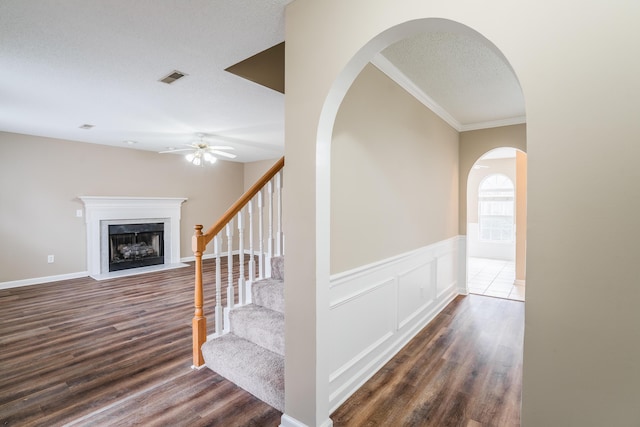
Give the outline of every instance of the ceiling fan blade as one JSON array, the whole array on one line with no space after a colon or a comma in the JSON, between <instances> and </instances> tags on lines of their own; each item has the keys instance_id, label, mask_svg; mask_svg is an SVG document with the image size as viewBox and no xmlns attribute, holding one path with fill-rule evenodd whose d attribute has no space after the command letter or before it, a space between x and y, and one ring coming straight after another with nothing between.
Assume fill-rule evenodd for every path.
<instances>
[{"instance_id":1,"label":"ceiling fan blade","mask_svg":"<svg viewBox=\"0 0 640 427\"><path fill-rule=\"evenodd\" d=\"M228 146L210 146L207 148L214 150L234 150L234 147Z\"/></svg>"},{"instance_id":2,"label":"ceiling fan blade","mask_svg":"<svg viewBox=\"0 0 640 427\"><path fill-rule=\"evenodd\" d=\"M232 159L238 157L234 154L228 153L227 152L210 149L209 151L214 154Z\"/></svg>"},{"instance_id":3,"label":"ceiling fan blade","mask_svg":"<svg viewBox=\"0 0 640 427\"><path fill-rule=\"evenodd\" d=\"M177 149L164 151L158 152L161 154L168 153L172 153L186 151L191 151L194 149L192 148L185 148L183 149Z\"/></svg>"}]
</instances>

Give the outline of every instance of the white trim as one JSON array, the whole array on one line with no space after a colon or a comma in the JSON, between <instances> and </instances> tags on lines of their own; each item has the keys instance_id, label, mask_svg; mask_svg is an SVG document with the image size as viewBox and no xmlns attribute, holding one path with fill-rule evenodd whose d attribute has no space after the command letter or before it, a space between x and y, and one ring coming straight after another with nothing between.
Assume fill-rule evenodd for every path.
<instances>
[{"instance_id":1,"label":"white trim","mask_svg":"<svg viewBox=\"0 0 640 427\"><path fill-rule=\"evenodd\" d=\"M331 413L369 379L459 294L459 276L462 268L458 263L465 255L465 236L455 236L448 239L399 255L331 276L329 302L329 332L334 337L332 345L335 350L329 359L329 404ZM356 323L348 319L359 319Z\"/></svg>"},{"instance_id":2,"label":"white trim","mask_svg":"<svg viewBox=\"0 0 640 427\"><path fill-rule=\"evenodd\" d=\"M346 382L332 393L329 396L331 413L338 409L352 394L360 388L387 363L430 322L458 295L452 293L429 311L410 329L404 333L399 335L395 341L391 343L386 350L365 366L353 376L350 382Z\"/></svg>"},{"instance_id":3,"label":"white trim","mask_svg":"<svg viewBox=\"0 0 640 427\"><path fill-rule=\"evenodd\" d=\"M200 370L205 368L208 366L205 364L203 364L199 366L191 365L191 369L194 370Z\"/></svg>"},{"instance_id":4,"label":"white trim","mask_svg":"<svg viewBox=\"0 0 640 427\"><path fill-rule=\"evenodd\" d=\"M467 124L462 124L456 119L444 108L434 100L420 88L389 60L380 53L378 53L372 58L371 63L416 99L428 108L458 132L485 129L526 123L526 116L520 116L497 120L480 122Z\"/></svg>"},{"instance_id":5,"label":"white trim","mask_svg":"<svg viewBox=\"0 0 640 427\"><path fill-rule=\"evenodd\" d=\"M470 124L462 125L459 131L461 132L475 130L507 126L521 124L526 123L526 116L519 116L498 120L474 123Z\"/></svg>"},{"instance_id":6,"label":"white trim","mask_svg":"<svg viewBox=\"0 0 640 427\"><path fill-rule=\"evenodd\" d=\"M526 281L524 280L520 280L517 279L514 281L514 285L519 285L524 286L526 285Z\"/></svg>"},{"instance_id":7,"label":"white trim","mask_svg":"<svg viewBox=\"0 0 640 427\"><path fill-rule=\"evenodd\" d=\"M380 53L377 53L370 62L375 66L392 80L432 111L452 127L459 132L463 127L461 123L457 120L447 111L421 89L390 61Z\"/></svg>"},{"instance_id":8,"label":"white trim","mask_svg":"<svg viewBox=\"0 0 640 427\"><path fill-rule=\"evenodd\" d=\"M180 229L181 205L188 198L148 197L133 197L125 196L121 197L101 196L78 196L85 206L86 235L87 239L87 269L91 277L107 273L101 263L102 237L102 223L106 221L123 220L129 222L133 220L143 220L151 218L161 218L165 225L164 233L165 245L164 259L166 264L176 264L180 258Z\"/></svg>"},{"instance_id":9,"label":"white trim","mask_svg":"<svg viewBox=\"0 0 640 427\"><path fill-rule=\"evenodd\" d=\"M368 264L347 271L334 274L330 276L330 287L338 287L363 274L370 273L374 270L380 269L396 263L401 260L420 255L422 252L435 251L441 254L453 252L450 248L448 252L442 252L443 248L458 245L460 238L464 238L464 236L454 236L454 237L420 248L391 257Z\"/></svg>"},{"instance_id":10,"label":"white trim","mask_svg":"<svg viewBox=\"0 0 640 427\"><path fill-rule=\"evenodd\" d=\"M4 282L0 282L0 289L6 289L18 287L36 285L43 284L60 281L80 278L87 277L89 272L84 271L80 272L72 273L34 278L11 281Z\"/></svg>"},{"instance_id":11,"label":"white trim","mask_svg":"<svg viewBox=\"0 0 640 427\"><path fill-rule=\"evenodd\" d=\"M282 414L281 420L280 427L308 427L307 425L292 417L286 414ZM332 427L333 423L331 419L328 419L321 423L319 427Z\"/></svg>"},{"instance_id":12,"label":"white trim","mask_svg":"<svg viewBox=\"0 0 640 427\"><path fill-rule=\"evenodd\" d=\"M379 281L370 286L368 286L353 293L342 297L330 303L330 308L332 309L355 300L366 294L374 291L381 287L385 286L390 284L395 285L396 280L392 277Z\"/></svg>"},{"instance_id":13,"label":"white trim","mask_svg":"<svg viewBox=\"0 0 640 427\"><path fill-rule=\"evenodd\" d=\"M468 256L467 249L467 236L462 235L458 237L458 272L457 282L458 286L458 293L461 295L468 295L467 270L467 260Z\"/></svg>"}]
</instances>

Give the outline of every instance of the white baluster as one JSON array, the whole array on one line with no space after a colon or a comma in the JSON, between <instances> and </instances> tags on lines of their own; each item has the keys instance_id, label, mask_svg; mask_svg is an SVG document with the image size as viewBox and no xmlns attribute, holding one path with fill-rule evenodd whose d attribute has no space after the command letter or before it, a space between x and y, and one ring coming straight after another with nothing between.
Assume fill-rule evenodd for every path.
<instances>
[{"instance_id":1,"label":"white baluster","mask_svg":"<svg viewBox=\"0 0 640 427\"><path fill-rule=\"evenodd\" d=\"M276 215L277 226L276 237L276 256L282 256L284 253L284 238L282 228L282 198L283 176L282 171L277 173L276 178L276 204L277 208Z\"/></svg>"},{"instance_id":2,"label":"white baluster","mask_svg":"<svg viewBox=\"0 0 640 427\"><path fill-rule=\"evenodd\" d=\"M227 309L233 309L235 302L235 298L233 276L233 220L231 220L226 226L227 243L228 271L228 278L227 301ZM228 325L225 325L225 330L228 329Z\"/></svg>"},{"instance_id":3,"label":"white baluster","mask_svg":"<svg viewBox=\"0 0 640 427\"><path fill-rule=\"evenodd\" d=\"M274 207L273 198L273 179L267 183L268 214L268 221L267 254L265 262L265 271L266 277L271 277L271 259L273 256L274 243L273 220Z\"/></svg>"},{"instance_id":4,"label":"white baluster","mask_svg":"<svg viewBox=\"0 0 640 427\"><path fill-rule=\"evenodd\" d=\"M249 260L248 264L249 272L249 285L255 281L255 261L254 254L253 237L254 229L253 224L254 220L253 215L253 199L249 201L247 206L249 219ZM252 303L252 297L251 293L248 288L246 294L247 303Z\"/></svg>"},{"instance_id":5,"label":"white baluster","mask_svg":"<svg viewBox=\"0 0 640 427\"><path fill-rule=\"evenodd\" d=\"M264 249L263 245L264 239L264 232L263 227L264 217L263 190L261 189L258 193L258 206L259 222L258 220L259 228L259 278L264 280L265 276L264 255Z\"/></svg>"},{"instance_id":6,"label":"white baluster","mask_svg":"<svg viewBox=\"0 0 640 427\"><path fill-rule=\"evenodd\" d=\"M245 279L244 256L244 217L243 212L244 211L240 210L237 215L238 228L239 244L239 266L238 289L238 293L239 305L243 305L246 304L245 297Z\"/></svg>"},{"instance_id":7,"label":"white baluster","mask_svg":"<svg viewBox=\"0 0 640 427\"><path fill-rule=\"evenodd\" d=\"M221 282L221 259L220 248L221 250L220 242L221 238L219 234L214 237L213 241L214 245L215 263L215 273L216 295L215 316L214 314L215 326L215 332L218 336L222 333L223 321L223 309L222 305Z\"/></svg>"}]
</instances>

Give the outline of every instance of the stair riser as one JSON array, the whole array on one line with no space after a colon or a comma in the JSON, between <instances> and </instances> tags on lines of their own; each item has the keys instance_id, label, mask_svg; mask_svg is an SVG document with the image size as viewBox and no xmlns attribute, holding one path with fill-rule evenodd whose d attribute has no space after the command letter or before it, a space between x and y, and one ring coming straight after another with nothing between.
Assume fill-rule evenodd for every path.
<instances>
[{"instance_id":1,"label":"stair riser","mask_svg":"<svg viewBox=\"0 0 640 427\"><path fill-rule=\"evenodd\" d=\"M284 280L284 256L275 257L271 258L271 279Z\"/></svg>"},{"instance_id":2,"label":"stair riser","mask_svg":"<svg viewBox=\"0 0 640 427\"><path fill-rule=\"evenodd\" d=\"M278 354L283 355L285 350L284 337L284 317L281 313L261 307L249 306L236 308L229 313L231 328L231 332L240 337L248 340Z\"/></svg>"},{"instance_id":3,"label":"stair riser","mask_svg":"<svg viewBox=\"0 0 640 427\"><path fill-rule=\"evenodd\" d=\"M256 282L252 284L252 303L256 305L262 306L281 313L284 313L284 283L279 280L268 279Z\"/></svg>"},{"instance_id":4,"label":"stair riser","mask_svg":"<svg viewBox=\"0 0 640 427\"><path fill-rule=\"evenodd\" d=\"M234 383L268 404L279 410L284 412L284 357L276 354L232 334L227 334L203 344L202 351L207 367Z\"/></svg>"}]
</instances>

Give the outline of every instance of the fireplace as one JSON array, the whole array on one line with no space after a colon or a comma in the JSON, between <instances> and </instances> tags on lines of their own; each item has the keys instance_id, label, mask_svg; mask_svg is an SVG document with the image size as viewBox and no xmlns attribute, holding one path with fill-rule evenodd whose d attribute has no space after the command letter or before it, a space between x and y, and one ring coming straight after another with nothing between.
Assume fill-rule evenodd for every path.
<instances>
[{"instance_id":1,"label":"fireplace","mask_svg":"<svg viewBox=\"0 0 640 427\"><path fill-rule=\"evenodd\" d=\"M143 224L120 224L108 225L109 252L108 257L108 271L113 271L164 264L164 223L145 223Z\"/></svg>"},{"instance_id":2,"label":"fireplace","mask_svg":"<svg viewBox=\"0 0 640 427\"><path fill-rule=\"evenodd\" d=\"M180 229L181 205L187 198L131 197L89 196L79 196L85 206L85 214L87 229L87 268L89 275L95 279L100 280L162 269L179 268L187 265L180 262Z\"/></svg>"}]
</instances>

